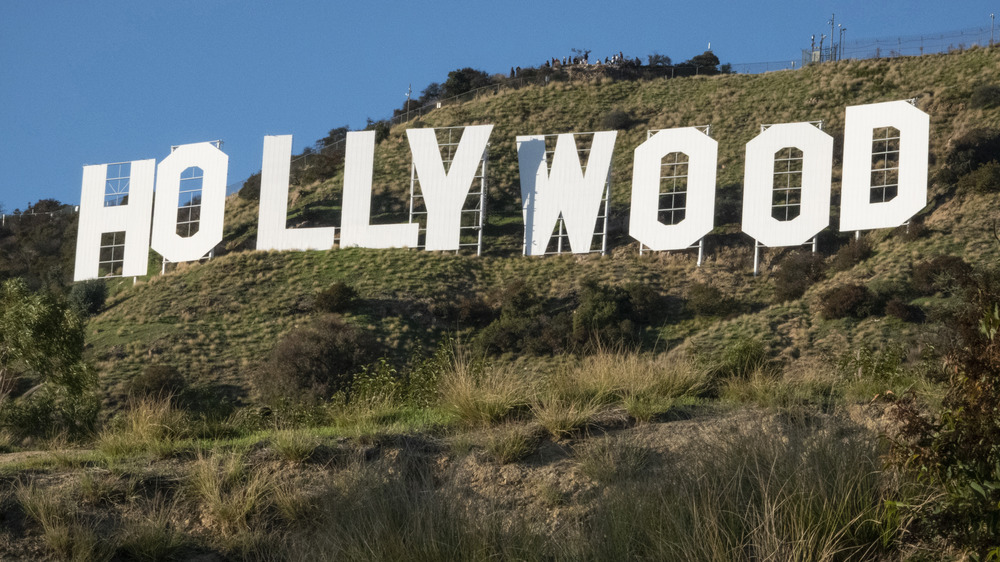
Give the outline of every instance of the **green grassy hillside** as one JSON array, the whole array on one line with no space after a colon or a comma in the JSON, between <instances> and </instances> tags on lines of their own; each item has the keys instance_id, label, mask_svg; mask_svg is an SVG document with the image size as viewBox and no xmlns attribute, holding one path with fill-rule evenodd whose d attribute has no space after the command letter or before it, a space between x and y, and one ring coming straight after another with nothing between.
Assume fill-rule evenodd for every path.
<instances>
[{"instance_id":1,"label":"green grassy hillside","mask_svg":"<svg viewBox=\"0 0 1000 562\"><path fill-rule=\"evenodd\" d=\"M34 387L1 369L0 408L0 558L16 560L486 560L988 560L1000 556L996 400L1000 367L1000 236L995 225L1000 188L1000 48L904 59L839 62L755 76L720 76L638 81L560 82L503 93L436 110L408 126L496 125L490 152L490 212L484 257L403 249L253 252L257 207L249 189L227 201L226 239L210 262L172 266L168 274L110 281L111 295L86 323L86 352L94 371L75 356L59 382ZM816 256L804 249L765 249L759 277L752 274L753 242L738 231L744 145L766 123L822 119L835 144L834 191L837 198L845 105L912 98L931 116L931 201L910 225L854 236L824 230ZM608 255L523 257L514 136L592 130L624 122L614 160L612 238ZM632 151L649 129L708 124L720 144L718 213L702 267L691 252L640 254L626 227ZM343 164L313 160L292 170L290 225L337 224ZM376 221L406 221L409 152L401 125L376 146ZM4 286L23 309L58 311L68 335L81 316L18 285ZM72 305L101 305L99 282L70 290ZM19 317L6 320L5 334L37 333ZM97 417L91 375L96 370L104 406ZM4 341L7 350L31 349L30 341Z\"/></svg>"},{"instance_id":2,"label":"green grassy hillside","mask_svg":"<svg viewBox=\"0 0 1000 562\"><path fill-rule=\"evenodd\" d=\"M907 283L914 263L941 254L959 255L969 262L996 259L998 246L990 234L997 194L959 191L956 177L941 173L961 138L973 130L1000 128L1000 107L972 100L977 88L1000 81L1000 51L979 49L961 53L898 59L851 61L759 75L737 75L630 82L562 83L530 87L443 108L404 126L396 126L376 150L376 221L404 221L409 165L405 126L438 127L490 123L495 125L490 151L490 222L485 239L486 257L399 250L381 251L356 249L298 253L235 251L201 265L182 266L168 275L151 277L117 291L105 311L91 321L88 334L91 351L113 396L124 382L152 363L171 365L198 383L225 386L245 398L248 371L259 365L281 335L312 316L314 294L338 280L356 287L362 301L346 314L348 320L373 333L393 360L400 361L416 347L431 347L447 334L471 338L477 329L438 312L459 295L484 298L514 280L523 280L542 298L570 299L579 292L581 280L594 279L608 285L643 284L680 304L694 283L713 285L733 301L731 312L713 317L686 312L682 306L668 307L643 329L642 343L659 351L704 347L747 336L763 337L772 353L790 365L804 359L829 359L861 343L877 347L890 340L908 342L926 328L881 315L861 320L824 320L819 313L822 293L835 286L857 281L878 293L890 293ZM738 232L744 145L759 132L759 124L823 119L824 129L837 139L833 191L838 192L844 108L849 105L911 98L931 116L931 203L923 214L926 230L919 238L888 230L870 233L871 256L844 271L829 272L800 299L774 304L775 266L790 250L764 250L760 277L752 277L752 242ZM619 133L613 167L614 242L608 256L526 258L520 256L519 192L514 137L519 134L601 130L605 116L616 109L628 113L632 125ZM698 269L688 253L638 256L636 243L625 236L632 153L649 129L708 124L720 145L717 229L709 237L706 263ZM327 180L292 187L289 224L336 223L342 172ZM227 205L227 245L232 249L253 244L257 210L255 202L233 196ZM831 255L848 240L831 228L820 236L820 251Z\"/></svg>"}]
</instances>

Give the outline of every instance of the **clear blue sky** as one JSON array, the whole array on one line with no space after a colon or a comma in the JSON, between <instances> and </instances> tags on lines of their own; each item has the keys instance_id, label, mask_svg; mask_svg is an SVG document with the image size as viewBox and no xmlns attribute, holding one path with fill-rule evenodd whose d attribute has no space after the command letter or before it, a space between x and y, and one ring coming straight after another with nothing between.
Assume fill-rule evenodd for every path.
<instances>
[{"instance_id":1,"label":"clear blue sky","mask_svg":"<svg viewBox=\"0 0 1000 562\"><path fill-rule=\"evenodd\" d=\"M600 58L621 51L633 57L658 52L681 62L705 50L708 43L724 63L797 60L812 34L828 33L831 12L848 28L847 40L944 31L990 25L989 12L1000 12L1000 1L945 2L940 0L817 2L805 1L747 2L597 1L550 2L546 1L332 2L199 0L91 2L69 1L1 0L0 11L0 204L9 212L45 197L78 204L83 165L166 157L171 145L222 139L230 159L228 184L243 179L260 168L263 135L293 134L296 153L337 126L363 127L367 117L384 118L403 103L409 83L417 94L430 82L443 82L449 70L469 66L505 75L512 66L534 66L552 57L569 55L572 48L587 48Z\"/></svg>"}]
</instances>

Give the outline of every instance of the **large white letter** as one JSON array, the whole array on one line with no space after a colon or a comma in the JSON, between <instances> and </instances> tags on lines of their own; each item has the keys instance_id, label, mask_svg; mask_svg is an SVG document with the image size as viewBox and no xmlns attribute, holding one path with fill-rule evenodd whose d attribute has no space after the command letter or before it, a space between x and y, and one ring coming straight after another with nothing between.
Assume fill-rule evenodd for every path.
<instances>
[{"instance_id":1,"label":"large white letter","mask_svg":"<svg viewBox=\"0 0 1000 562\"><path fill-rule=\"evenodd\" d=\"M608 177L617 131L594 132L585 174L582 169L573 133L558 135L551 171L547 167L544 135L516 136L525 231L525 255L543 255L561 213L573 253L586 253L590 251L602 196Z\"/></svg>"},{"instance_id":2,"label":"large white letter","mask_svg":"<svg viewBox=\"0 0 1000 562\"><path fill-rule=\"evenodd\" d=\"M425 250L458 250L460 241L461 212L485 150L493 125L466 126L449 169L446 174L434 129L407 129L407 134L413 160L427 212L427 223L425 245Z\"/></svg>"},{"instance_id":3,"label":"large white letter","mask_svg":"<svg viewBox=\"0 0 1000 562\"><path fill-rule=\"evenodd\" d=\"M660 131L635 149L634 156L630 222L629 231L630 235L653 250L676 250L688 248L713 229L717 152L718 143L696 128L688 127ZM661 164L663 157L671 153L684 153L687 157L686 197L684 218L675 224L667 225L659 222Z\"/></svg>"},{"instance_id":4,"label":"large white letter","mask_svg":"<svg viewBox=\"0 0 1000 562\"><path fill-rule=\"evenodd\" d=\"M292 135L265 136L264 141L259 204L259 217L256 250L306 250L313 249L324 250L332 248L335 241L336 227L329 227L290 229L286 228L290 165L292 142Z\"/></svg>"},{"instance_id":5,"label":"large white letter","mask_svg":"<svg viewBox=\"0 0 1000 562\"><path fill-rule=\"evenodd\" d=\"M375 138L375 131L347 132L340 247L356 246L370 248L409 247L418 245L419 223L407 223L384 225L370 225L371 199Z\"/></svg>"},{"instance_id":6,"label":"large white letter","mask_svg":"<svg viewBox=\"0 0 1000 562\"><path fill-rule=\"evenodd\" d=\"M748 143L746 147L743 212L743 231L766 246L775 247L801 245L829 225L833 138L809 123L791 123L773 125ZM801 186L801 197L798 216L789 220L778 220L772 216L775 181L775 156L778 151L792 147L802 151Z\"/></svg>"},{"instance_id":7,"label":"large white letter","mask_svg":"<svg viewBox=\"0 0 1000 562\"><path fill-rule=\"evenodd\" d=\"M205 142L178 146L157 167L156 205L154 209L153 228L151 246L167 260L173 262L193 261L203 258L223 237L223 228L228 156L211 143ZM193 179L201 176L200 182L194 182L200 189L200 193L188 191L185 185L185 199L181 201L181 186L182 174L192 169L196 171ZM197 232L187 236L178 235L178 224L191 221L191 226L197 225ZM178 212L186 213L182 221L178 220Z\"/></svg>"},{"instance_id":8,"label":"large white letter","mask_svg":"<svg viewBox=\"0 0 1000 562\"><path fill-rule=\"evenodd\" d=\"M84 166L83 175L74 277L75 282L99 277L102 262L111 274L117 262L122 262L121 276L144 276L147 271L155 166L155 160L150 159L121 164ZM102 257L102 234L116 233L111 245L104 248ZM108 177L109 165L117 171L112 179ZM123 241L118 238L124 233ZM125 165L129 167L126 175Z\"/></svg>"},{"instance_id":9,"label":"large white letter","mask_svg":"<svg viewBox=\"0 0 1000 562\"><path fill-rule=\"evenodd\" d=\"M848 106L846 116L840 231L854 231L899 226L909 219L927 204L928 149L929 145L929 115L903 100L859 106ZM885 162L885 172L877 172L881 184L893 184L892 179L886 182L882 174L889 178L895 177L898 183L896 196L886 201L872 200L873 158ZM873 129L894 127L899 132L898 155L894 153L894 141L884 141L880 151L873 150ZM894 167L891 156L898 156Z\"/></svg>"}]
</instances>

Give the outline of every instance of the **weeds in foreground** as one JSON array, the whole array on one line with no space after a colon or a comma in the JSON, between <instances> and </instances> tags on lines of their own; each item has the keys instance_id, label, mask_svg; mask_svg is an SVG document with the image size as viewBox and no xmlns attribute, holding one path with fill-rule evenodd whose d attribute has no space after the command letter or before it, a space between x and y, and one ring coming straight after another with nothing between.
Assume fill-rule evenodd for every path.
<instances>
[{"instance_id":1,"label":"weeds in foreground","mask_svg":"<svg viewBox=\"0 0 1000 562\"><path fill-rule=\"evenodd\" d=\"M601 408L601 404L595 400L585 402L577 401L569 401L554 397L550 397L541 400L532 405L532 412L537 421L556 439L563 438L588 425Z\"/></svg>"},{"instance_id":2,"label":"weeds in foreground","mask_svg":"<svg viewBox=\"0 0 1000 562\"><path fill-rule=\"evenodd\" d=\"M133 559L150 561L169 560L188 543L188 539L178 527L177 521L183 517L175 501L167 500L163 496L157 495L141 504L136 514L125 519L124 526L119 535L119 549Z\"/></svg>"},{"instance_id":3,"label":"weeds in foreground","mask_svg":"<svg viewBox=\"0 0 1000 562\"><path fill-rule=\"evenodd\" d=\"M652 458L650 450L633 438L610 436L588 440L574 447L574 455L578 461L581 471L590 478L602 484L611 484L634 478L641 474L649 465Z\"/></svg>"},{"instance_id":4,"label":"weeds in foreground","mask_svg":"<svg viewBox=\"0 0 1000 562\"><path fill-rule=\"evenodd\" d=\"M175 408L170 397L160 398L131 398L128 408L112 421L111 426L99 434L96 448L113 459L147 452L157 458L167 458L176 452L180 438L186 433L188 419L184 412Z\"/></svg>"},{"instance_id":5,"label":"weeds in foreground","mask_svg":"<svg viewBox=\"0 0 1000 562\"><path fill-rule=\"evenodd\" d=\"M113 542L100 540L93 526L82 521L63 495L37 488L34 483L21 484L15 488L15 497L27 516L41 527L43 540L48 549L58 558L66 560L108 560L114 552Z\"/></svg>"},{"instance_id":6,"label":"weeds in foreground","mask_svg":"<svg viewBox=\"0 0 1000 562\"><path fill-rule=\"evenodd\" d=\"M537 438L526 427L514 425L493 429L485 445L486 451L492 459L501 464L507 464L518 461L532 454L537 448Z\"/></svg>"},{"instance_id":7,"label":"weeds in foreground","mask_svg":"<svg viewBox=\"0 0 1000 562\"><path fill-rule=\"evenodd\" d=\"M444 374L440 383L441 400L444 406L455 414L460 421L467 425L491 424L503 420L527 405L531 395L531 384L511 369L492 364L475 363L462 353L456 353L452 369Z\"/></svg>"},{"instance_id":8,"label":"weeds in foreground","mask_svg":"<svg viewBox=\"0 0 1000 562\"><path fill-rule=\"evenodd\" d=\"M271 440L272 445L280 457L285 460L294 463L300 463L310 458L319 444L318 440L308 429L302 428L295 428L275 431Z\"/></svg>"},{"instance_id":9,"label":"weeds in foreground","mask_svg":"<svg viewBox=\"0 0 1000 562\"><path fill-rule=\"evenodd\" d=\"M188 477L189 492L194 499L205 520L225 539L237 537L241 532L249 529L252 523L264 517L273 485L273 477L259 468L248 466L241 455L234 453L200 454L191 467Z\"/></svg>"}]
</instances>

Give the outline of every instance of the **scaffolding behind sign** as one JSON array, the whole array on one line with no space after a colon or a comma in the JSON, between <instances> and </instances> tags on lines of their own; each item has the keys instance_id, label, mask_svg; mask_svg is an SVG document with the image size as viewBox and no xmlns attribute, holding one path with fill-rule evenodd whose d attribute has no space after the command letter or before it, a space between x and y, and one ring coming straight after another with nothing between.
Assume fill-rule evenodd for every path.
<instances>
[{"instance_id":1,"label":"scaffolding behind sign","mask_svg":"<svg viewBox=\"0 0 1000 562\"><path fill-rule=\"evenodd\" d=\"M477 256L482 255L483 232L487 199L487 185L488 146L484 150L461 211L459 251L463 248L474 248ZM426 227L427 211L422 191L419 187L420 181L413 163L411 161L410 183L409 222L420 224L417 248L424 249L426 245ZM465 126L434 128L446 174L451 171L451 166L460 143Z\"/></svg>"}]
</instances>

